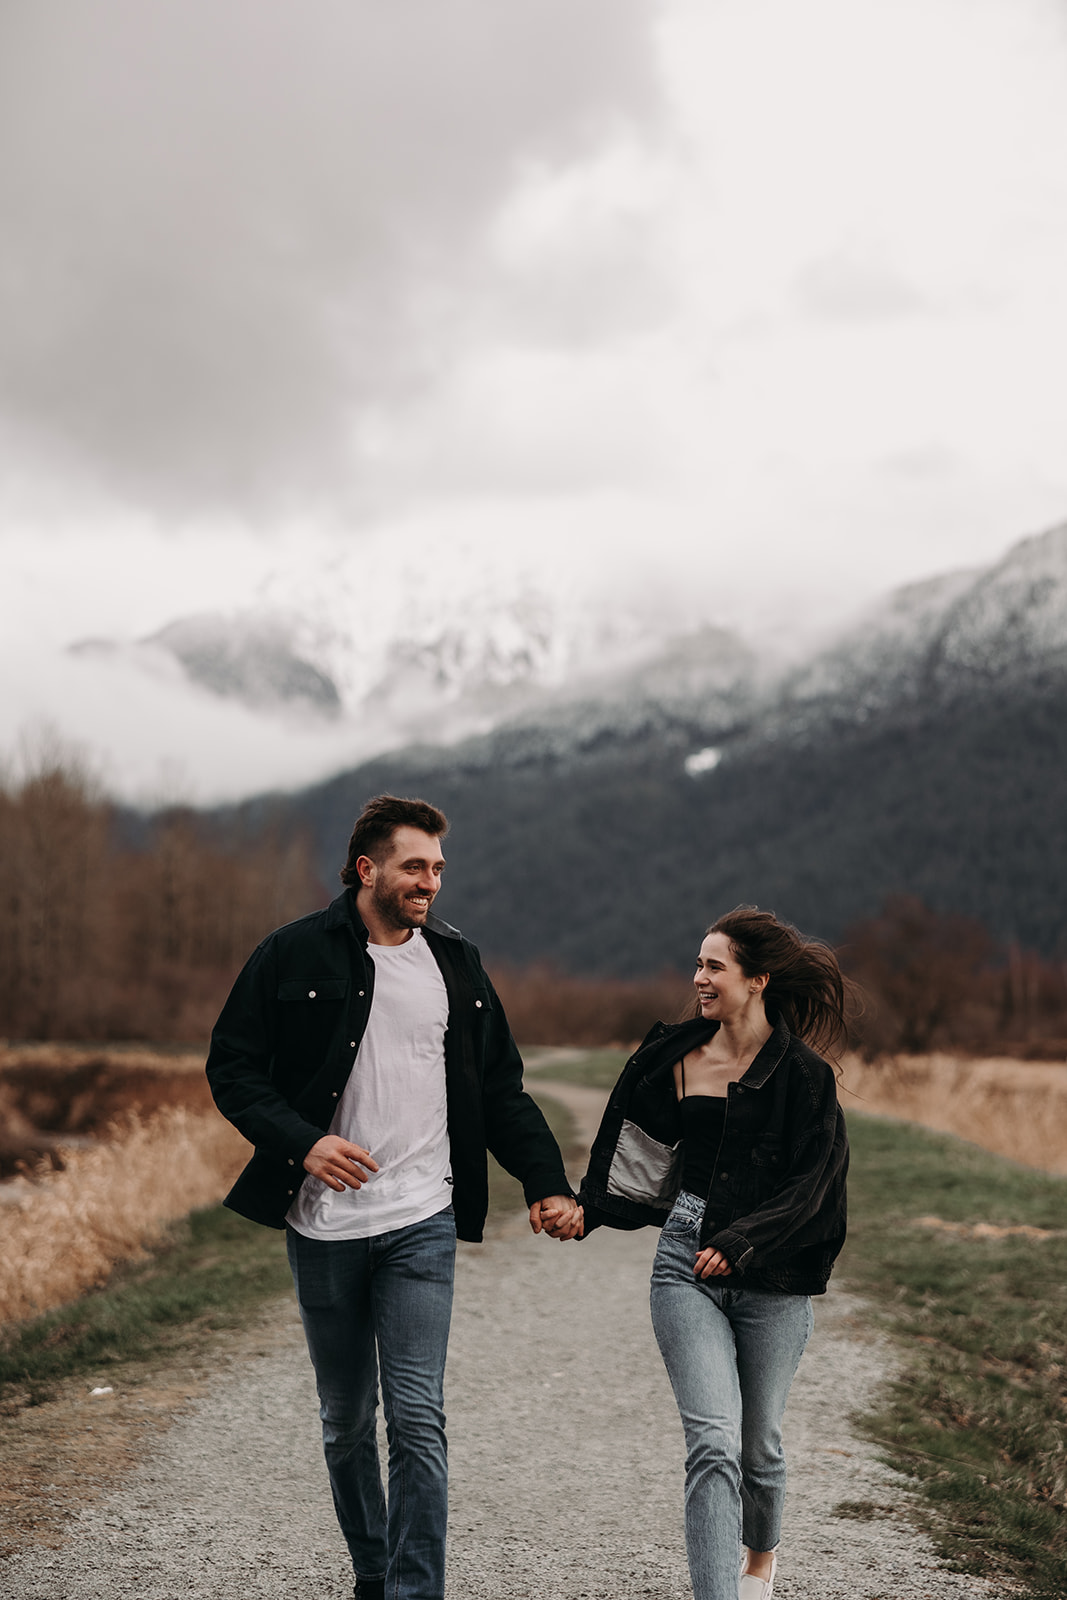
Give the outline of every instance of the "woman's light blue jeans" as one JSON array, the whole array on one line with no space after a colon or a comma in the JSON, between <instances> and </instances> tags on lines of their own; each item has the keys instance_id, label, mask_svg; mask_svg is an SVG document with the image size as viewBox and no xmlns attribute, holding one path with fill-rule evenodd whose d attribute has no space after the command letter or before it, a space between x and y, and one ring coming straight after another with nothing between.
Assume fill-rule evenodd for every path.
<instances>
[{"instance_id":1,"label":"woman's light blue jeans","mask_svg":"<svg viewBox=\"0 0 1067 1600\"><path fill-rule=\"evenodd\" d=\"M789 1389L813 1325L810 1297L745 1289L742 1278L717 1277L701 1281L693 1274L705 1201L683 1191L665 1223L654 1262L651 1284L652 1321L680 1411L686 1442L685 1526L689 1565L695 1600L738 1600L741 1545L760 1552L774 1549L779 1541L785 1492L786 1469L781 1441L781 1424Z\"/></svg>"},{"instance_id":2,"label":"woman's light blue jeans","mask_svg":"<svg viewBox=\"0 0 1067 1600\"><path fill-rule=\"evenodd\" d=\"M427 1220L363 1240L319 1241L287 1228L289 1259L319 1395L324 1448L336 1512L358 1579L385 1579L388 1600L443 1600L447 1506L447 1467L443 1383L452 1302L456 1234L451 1206ZM383 1491L376 1436L379 1367L389 1449L388 1514Z\"/></svg>"}]
</instances>

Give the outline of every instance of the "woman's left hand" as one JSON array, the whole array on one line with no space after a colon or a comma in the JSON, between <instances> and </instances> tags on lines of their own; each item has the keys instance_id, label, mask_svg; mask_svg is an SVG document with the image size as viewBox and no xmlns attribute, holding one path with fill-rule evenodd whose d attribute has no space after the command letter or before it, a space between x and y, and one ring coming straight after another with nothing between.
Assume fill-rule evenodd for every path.
<instances>
[{"instance_id":1,"label":"woman's left hand","mask_svg":"<svg viewBox=\"0 0 1067 1600\"><path fill-rule=\"evenodd\" d=\"M720 1252L709 1247L704 1249L697 1255L694 1270L696 1276L702 1279L706 1279L713 1276L729 1276L732 1270L730 1264Z\"/></svg>"}]
</instances>

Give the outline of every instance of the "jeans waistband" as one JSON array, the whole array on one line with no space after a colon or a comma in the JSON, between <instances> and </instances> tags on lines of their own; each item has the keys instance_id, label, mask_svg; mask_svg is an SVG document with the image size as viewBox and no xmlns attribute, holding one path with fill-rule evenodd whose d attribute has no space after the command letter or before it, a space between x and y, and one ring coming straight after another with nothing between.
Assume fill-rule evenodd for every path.
<instances>
[{"instance_id":1,"label":"jeans waistband","mask_svg":"<svg viewBox=\"0 0 1067 1600\"><path fill-rule=\"evenodd\" d=\"M706 1200L688 1191L681 1190L676 1198L673 1209L698 1220L702 1219L706 1208Z\"/></svg>"}]
</instances>

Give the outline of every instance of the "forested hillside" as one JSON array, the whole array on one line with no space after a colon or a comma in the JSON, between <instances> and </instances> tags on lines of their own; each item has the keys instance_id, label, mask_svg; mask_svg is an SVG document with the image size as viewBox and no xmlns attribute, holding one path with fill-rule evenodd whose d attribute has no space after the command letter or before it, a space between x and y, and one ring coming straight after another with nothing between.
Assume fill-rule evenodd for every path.
<instances>
[{"instance_id":1,"label":"forested hillside","mask_svg":"<svg viewBox=\"0 0 1067 1600\"><path fill-rule=\"evenodd\" d=\"M1062 886L1067 879L1067 688L1056 680L995 689L925 710L915 704L873 720L826 727L816 736L739 739L712 770L691 777L683 764L700 732L683 721L598 737L590 746L555 755L534 741L526 758L518 736L492 735L458 750L425 750L377 760L294 796L260 801L247 808L252 817L310 828L323 881L334 882L352 820L365 798L385 790L423 795L443 807L452 821L447 879L438 908L478 940L489 959L520 963L551 959L569 971L634 976L687 965L709 918L740 901L756 902L833 941L894 893L918 894L930 907L977 917L1002 944L1015 942L1049 956L1067 954Z\"/></svg>"}]
</instances>

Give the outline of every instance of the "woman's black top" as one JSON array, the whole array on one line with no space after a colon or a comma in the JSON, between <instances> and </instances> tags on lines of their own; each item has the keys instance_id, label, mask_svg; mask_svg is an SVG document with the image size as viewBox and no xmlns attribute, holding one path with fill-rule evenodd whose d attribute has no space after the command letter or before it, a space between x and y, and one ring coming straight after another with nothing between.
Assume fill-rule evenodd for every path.
<instances>
[{"instance_id":1,"label":"woman's black top","mask_svg":"<svg viewBox=\"0 0 1067 1600\"><path fill-rule=\"evenodd\" d=\"M682 1163L681 1189L707 1201L715 1161L724 1130L727 1102L725 1097L686 1094L684 1056L679 1064L680 1068L682 1094L679 1104L682 1138Z\"/></svg>"},{"instance_id":2,"label":"woman's black top","mask_svg":"<svg viewBox=\"0 0 1067 1600\"><path fill-rule=\"evenodd\" d=\"M683 1145L683 1158L681 1188L705 1200L708 1196L714 1164L724 1129L727 1103L726 1098L703 1095L686 1095L679 1102Z\"/></svg>"}]
</instances>

